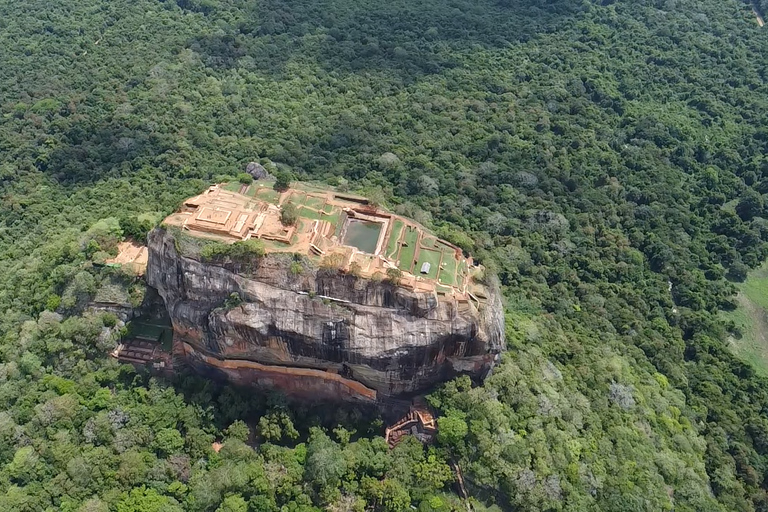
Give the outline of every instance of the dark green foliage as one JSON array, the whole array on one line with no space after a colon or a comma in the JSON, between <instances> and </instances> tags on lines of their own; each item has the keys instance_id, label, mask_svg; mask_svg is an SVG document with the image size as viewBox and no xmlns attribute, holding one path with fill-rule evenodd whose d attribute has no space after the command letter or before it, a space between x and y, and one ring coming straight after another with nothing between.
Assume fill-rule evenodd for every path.
<instances>
[{"instance_id":1,"label":"dark green foliage","mask_svg":"<svg viewBox=\"0 0 768 512\"><path fill-rule=\"evenodd\" d=\"M261 417L259 421L259 434L266 440L272 442L277 442L283 439L288 440L294 440L299 436L299 432L295 428L290 413L282 408L271 410L268 414Z\"/></svg>"},{"instance_id":2,"label":"dark green foliage","mask_svg":"<svg viewBox=\"0 0 768 512\"><path fill-rule=\"evenodd\" d=\"M275 178L274 189L279 192L286 191L290 186L291 182L293 178L291 172L281 169L279 169L273 172Z\"/></svg>"},{"instance_id":3,"label":"dark green foliage","mask_svg":"<svg viewBox=\"0 0 768 512\"><path fill-rule=\"evenodd\" d=\"M219 243L213 243L203 246L200 254L204 261L220 261L225 259L229 259L239 262L248 262L256 258L264 256L266 252L263 242L258 239L251 239L235 242L231 244Z\"/></svg>"},{"instance_id":4,"label":"dark green foliage","mask_svg":"<svg viewBox=\"0 0 768 512\"><path fill-rule=\"evenodd\" d=\"M764 202L762 196L757 192L751 189L747 189L743 196L739 201L736 207L736 211L740 218L745 221L752 220L754 217L759 216L764 212Z\"/></svg>"},{"instance_id":5,"label":"dark green foliage","mask_svg":"<svg viewBox=\"0 0 768 512\"><path fill-rule=\"evenodd\" d=\"M459 453L463 451L465 438L468 433L468 428L466 420L466 415L456 410L447 410L444 416L439 418L438 425L439 429L438 436L438 440L443 444L450 447L455 451Z\"/></svg>"},{"instance_id":6,"label":"dark green foliage","mask_svg":"<svg viewBox=\"0 0 768 512\"><path fill-rule=\"evenodd\" d=\"M156 224L156 219L154 219L152 215L134 216L136 215L124 215L119 221L124 236L137 242L140 244L145 244L149 232Z\"/></svg>"},{"instance_id":7,"label":"dark green foliage","mask_svg":"<svg viewBox=\"0 0 768 512\"><path fill-rule=\"evenodd\" d=\"M290 275L294 276L298 276L304 273L304 266L301 261L292 261L289 270Z\"/></svg>"},{"instance_id":8,"label":"dark green foliage","mask_svg":"<svg viewBox=\"0 0 768 512\"><path fill-rule=\"evenodd\" d=\"M295 225L298 220L298 210L293 202L288 202L283 204L281 208L281 221L284 225L289 226Z\"/></svg>"},{"instance_id":9,"label":"dark green foliage","mask_svg":"<svg viewBox=\"0 0 768 512\"><path fill-rule=\"evenodd\" d=\"M370 193L376 205L386 201L491 266L505 287L510 351L487 384L474 388L460 379L432 397L444 415L441 448L458 459L479 497L522 510L761 510L767 508L768 383L731 355L717 309L732 306L733 284L768 255L764 194L768 193L768 70L764 55L768 32L758 29L749 5L741 2L705 0L585 2L441 1L411 2L263 0L247 3L222 0L3 3L0 63L0 311L0 508L7 510L239 510L278 510L443 508L431 483L442 481L444 471L409 444L389 454L380 438L353 439L343 446L314 432L306 445L309 424L289 415L296 439L285 420L232 391L215 392L205 384L177 383L185 395L119 367L105 355L116 343L102 317L82 313L114 271L99 265L125 236L141 240L162 215L212 182L226 180L259 154L282 190L294 179L311 178ZM256 433L262 429L292 448L262 444L258 453L246 447L237 428L217 455L210 444L238 419ZM258 257L259 247L233 245L191 248L223 265Z\"/></svg>"},{"instance_id":10,"label":"dark green foliage","mask_svg":"<svg viewBox=\"0 0 768 512\"><path fill-rule=\"evenodd\" d=\"M312 482L320 488L336 488L347 469L347 462L340 446L333 442L327 434L318 428L314 428L311 432L309 441L307 445L307 456L305 466L305 474L308 480Z\"/></svg>"},{"instance_id":11,"label":"dark green foliage","mask_svg":"<svg viewBox=\"0 0 768 512\"><path fill-rule=\"evenodd\" d=\"M729 268L727 274L728 278L740 282L745 280L749 271L749 267L740 261L735 261Z\"/></svg>"}]
</instances>

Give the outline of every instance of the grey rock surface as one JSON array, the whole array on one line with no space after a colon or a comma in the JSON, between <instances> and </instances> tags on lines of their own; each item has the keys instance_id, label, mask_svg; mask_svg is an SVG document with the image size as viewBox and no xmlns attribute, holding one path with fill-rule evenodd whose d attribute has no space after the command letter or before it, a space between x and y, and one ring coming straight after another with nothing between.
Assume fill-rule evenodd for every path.
<instances>
[{"instance_id":1,"label":"grey rock surface","mask_svg":"<svg viewBox=\"0 0 768 512\"><path fill-rule=\"evenodd\" d=\"M257 162L249 162L246 167L245 171L250 175L256 180L268 178L269 174L263 166Z\"/></svg>"},{"instance_id":2,"label":"grey rock surface","mask_svg":"<svg viewBox=\"0 0 768 512\"><path fill-rule=\"evenodd\" d=\"M251 361L267 365L324 370L361 383L377 392L379 396L397 396L422 392L437 383L463 372L479 378L490 372L504 346L504 320L498 284L489 286L487 303L477 308L472 302L460 304L452 299L438 299L437 294L416 292L384 282L376 282L333 271L311 268L299 275L290 274L291 255L270 253L245 269L233 262L210 264L179 253L173 233L159 227L149 234L149 260L146 278L164 300L174 327L174 347L181 344L220 360ZM285 380L273 382L277 387L290 388L293 384ZM241 302L233 307L232 294L237 294Z\"/></svg>"}]
</instances>

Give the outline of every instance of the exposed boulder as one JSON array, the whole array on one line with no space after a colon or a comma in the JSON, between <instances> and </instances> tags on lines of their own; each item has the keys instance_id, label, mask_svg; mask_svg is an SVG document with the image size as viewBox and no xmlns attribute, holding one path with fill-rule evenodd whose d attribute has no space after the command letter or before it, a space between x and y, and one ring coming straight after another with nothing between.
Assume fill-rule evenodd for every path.
<instances>
[{"instance_id":1,"label":"exposed boulder","mask_svg":"<svg viewBox=\"0 0 768 512\"><path fill-rule=\"evenodd\" d=\"M251 175L255 180L265 179L265 178L269 177L269 173L267 171L260 163L252 161L248 163L245 170L247 174Z\"/></svg>"}]
</instances>

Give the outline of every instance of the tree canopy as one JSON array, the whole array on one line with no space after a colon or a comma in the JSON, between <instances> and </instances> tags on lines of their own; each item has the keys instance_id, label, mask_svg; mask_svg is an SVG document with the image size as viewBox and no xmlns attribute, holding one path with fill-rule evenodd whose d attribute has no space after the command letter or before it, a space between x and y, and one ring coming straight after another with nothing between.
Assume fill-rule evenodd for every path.
<instances>
[{"instance_id":1,"label":"tree canopy","mask_svg":"<svg viewBox=\"0 0 768 512\"><path fill-rule=\"evenodd\" d=\"M732 283L768 257L765 196L768 192L767 32L758 27L751 5L735 0L508 1L232 0L40 1L0 3L0 288L0 507L9 510L365 510L460 510L447 486L447 463L452 457L464 471L469 491L481 501L524 510L765 510L768 506L768 382L728 349L728 328L717 311L734 307ZM126 235L140 241L159 219L214 181L236 181L251 161L261 163L283 188L294 179L314 180L359 191L417 220L472 254L500 279L505 297L509 351L484 386L457 379L431 394L443 429L432 453L408 441L389 452L377 428L353 413L291 407L186 375L169 382L151 379L107 357L121 331L114 318L88 309L89 303L119 285L131 303L140 303L146 290L132 275L102 264ZM262 250L256 245L198 248L214 259L251 258Z\"/></svg>"}]
</instances>

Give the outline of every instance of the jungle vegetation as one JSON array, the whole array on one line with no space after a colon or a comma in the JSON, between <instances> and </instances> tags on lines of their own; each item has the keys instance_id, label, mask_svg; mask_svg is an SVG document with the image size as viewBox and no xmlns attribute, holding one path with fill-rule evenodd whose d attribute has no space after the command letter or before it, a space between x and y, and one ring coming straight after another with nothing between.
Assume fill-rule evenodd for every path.
<instances>
[{"instance_id":1,"label":"jungle vegetation","mask_svg":"<svg viewBox=\"0 0 768 512\"><path fill-rule=\"evenodd\" d=\"M507 510L767 511L768 503L768 380L728 349L729 326L720 311L735 308L734 285L768 257L768 91L767 32L758 27L750 5L736 0L390 0L172 0L20 2L0 0L0 369L0 509L19 511L350 511L463 510L449 487L451 457L463 468L470 490L485 504ZM509 351L483 386L459 378L435 391L429 400L441 413L439 442L429 450L410 441L389 452L381 438L382 426L361 411L317 411L183 375L172 381L153 379L107 357L120 327L113 315L89 313L86 305L110 283L122 282L135 303L142 301L141 283L117 269L100 265L125 235L140 239L165 214L212 182L236 180L250 160L275 168L282 184L292 177L355 189L424 224L478 257L504 284Z\"/></svg>"}]
</instances>

